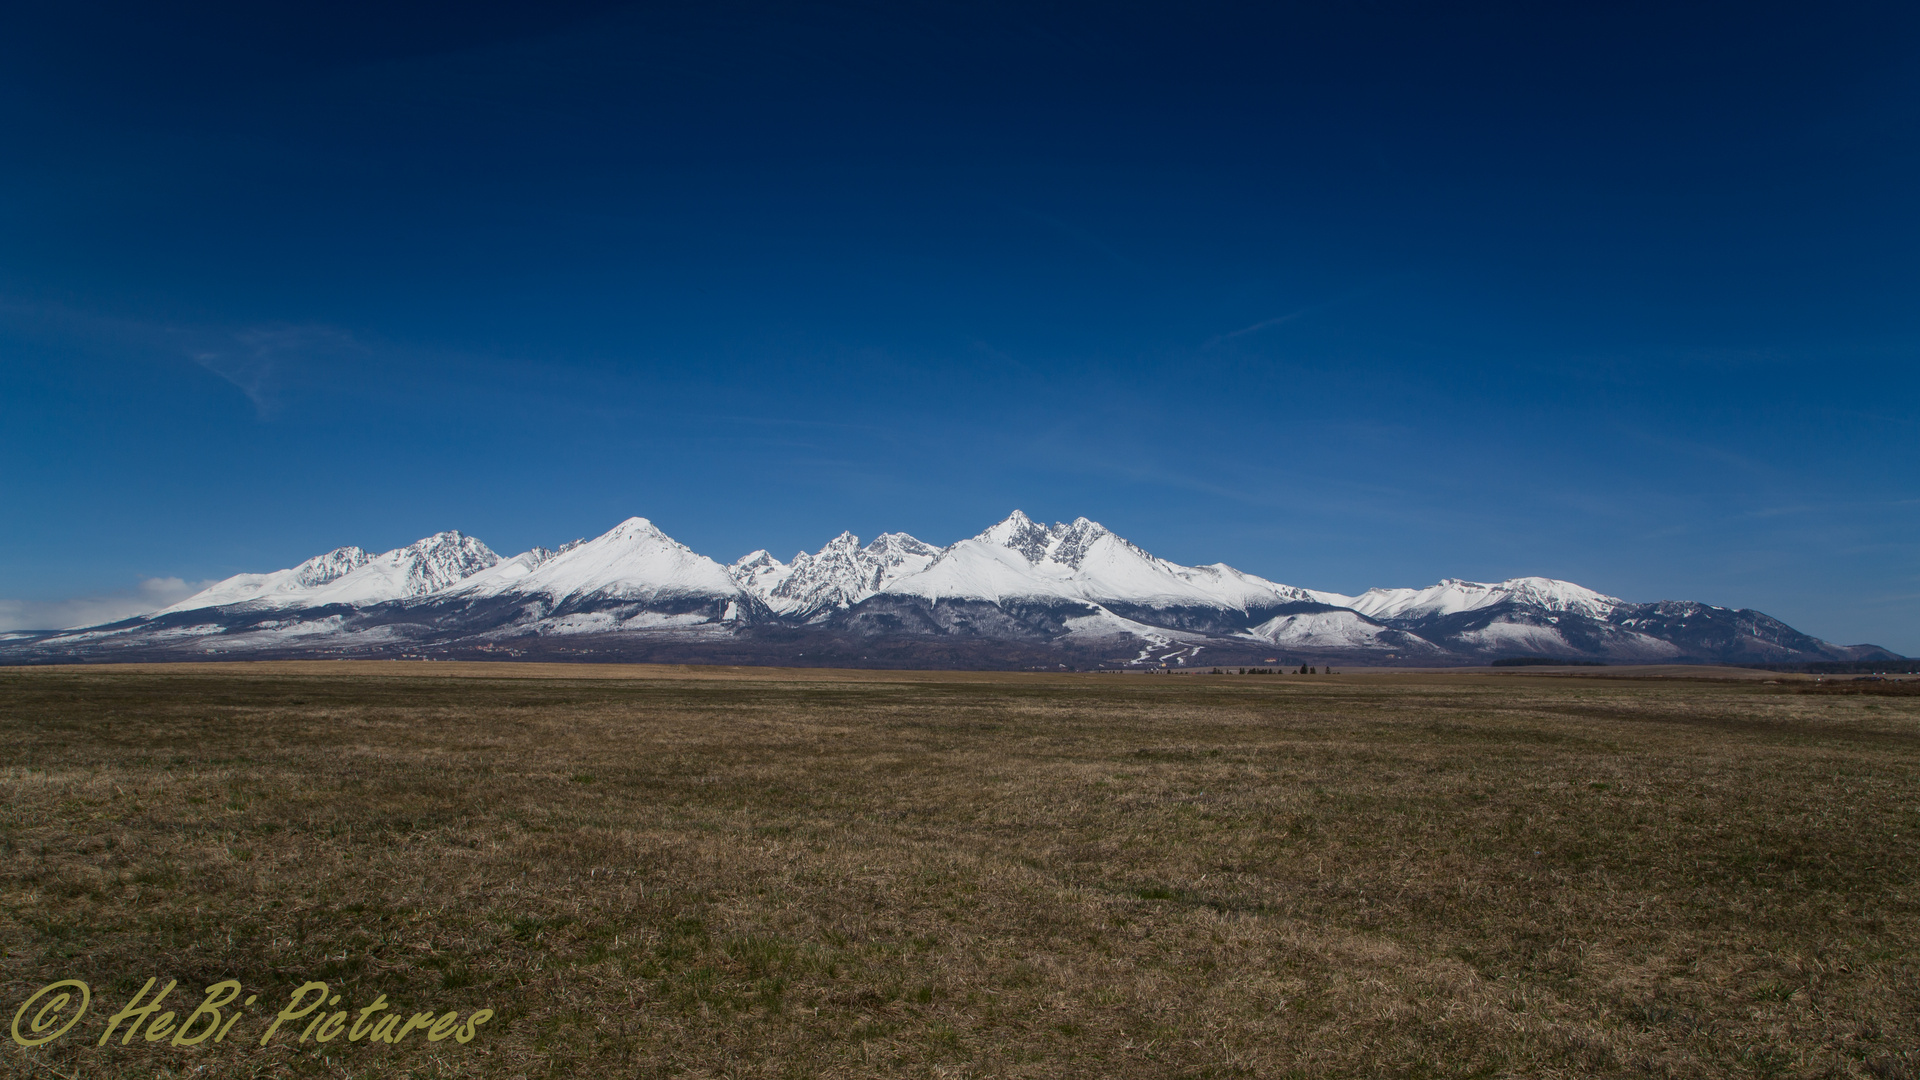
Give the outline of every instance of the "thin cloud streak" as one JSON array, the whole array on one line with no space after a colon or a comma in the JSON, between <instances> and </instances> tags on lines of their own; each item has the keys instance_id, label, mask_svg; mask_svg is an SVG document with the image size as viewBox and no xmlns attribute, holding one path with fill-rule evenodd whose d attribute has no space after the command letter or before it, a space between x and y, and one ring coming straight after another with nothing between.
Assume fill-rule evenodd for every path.
<instances>
[{"instance_id":1,"label":"thin cloud streak","mask_svg":"<svg viewBox=\"0 0 1920 1080\"><path fill-rule=\"evenodd\" d=\"M336 361L346 354L363 355L369 351L348 331L325 325L270 325L245 328L230 333L232 345L223 349L199 350L190 354L194 362L241 390L253 405L260 420L268 419L280 410L280 393L289 372L304 372L321 363Z\"/></svg>"},{"instance_id":2,"label":"thin cloud streak","mask_svg":"<svg viewBox=\"0 0 1920 1080\"><path fill-rule=\"evenodd\" d=\"M238 389L250 401L258 418L266 420L281 412L285 392L346 359L370 357L375 351L346 329L328 324L265 323L225 327L184 325L103 314L50 303L0 296L0 319L16 330L44 336L81 349L140 354L175 363L182 358Z\"/></svg>"},{"instance_id":3,"label":"thin cloud streak","mask_svg":"<svg viewBox=\"0 0 1920 1080\"><path fill-rule=\"evenodd\" d=\"M1384 286L1400 275L1396 274L1381 278L1316 304L1310 305L1282 315L1263 320L1242 328L1219 335L1206 341L1201 347L1203 351L1224 343L1257 333L1264 330L1293 322L1307 315L1334 307Z\"/></svg>"}]
</instances>

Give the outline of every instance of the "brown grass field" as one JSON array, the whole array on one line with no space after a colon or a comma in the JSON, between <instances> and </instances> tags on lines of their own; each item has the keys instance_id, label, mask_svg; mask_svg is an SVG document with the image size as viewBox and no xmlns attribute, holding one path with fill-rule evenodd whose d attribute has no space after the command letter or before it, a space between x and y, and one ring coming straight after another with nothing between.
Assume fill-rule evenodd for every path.
<instances>
[{"instance_id":1,"label":"brown grass field","mask_svg":"<svg viewBox=\"0 0 1920 1080\"><path fill-rule=\"evenodd\" d=\"M445 664L294 664L0 670L0 1021L54 979L86 980L94 1005L68 1036L34 1049L4 1043L7 1076L1203 1077L1735 1076L1912 1078L1920 1074L1920 699L1913 684L1461 674L1146 677ZM259 1048L267 1020L307 980L324 980L354 1010L384 994L395 1011L495 1011L471 1041L298 1041L302 1019ZM215 982L234 978L259 999L222 1043L97 1042L107 1017L156 975L184 1018Z\"/></svg>"}]
</instances>

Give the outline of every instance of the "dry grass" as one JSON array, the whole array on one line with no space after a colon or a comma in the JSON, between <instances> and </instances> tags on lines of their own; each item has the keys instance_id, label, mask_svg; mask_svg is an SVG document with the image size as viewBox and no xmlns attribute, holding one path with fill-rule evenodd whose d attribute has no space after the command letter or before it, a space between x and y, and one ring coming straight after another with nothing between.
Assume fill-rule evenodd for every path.
<instances>
[{"instance_id":1,"label":"dry grass","mask_svg":"<svg viewBox=\"0 0 1920 1080\"><path fill-rule=\"evenodd\" d=\"M499 1016L472 1044L346 1045L94 1046L95 1018L49 1048L5 1050L7 1076L691 1076L1915 1076L1920 1064L1920 899L1914 879L1920 824L1920 697L1806 693L1798 686L1467 675L1211 678L745 672L414 665L408 677L374 665L0 672L0 995L5 1020L43 982L81 977L115 1008L152 975L181 980L183 995L230 976L275 1003L306 979L326 979L356 1007L382 992L400 1009L492 1007Z\"/></svg>"}]
</instances>

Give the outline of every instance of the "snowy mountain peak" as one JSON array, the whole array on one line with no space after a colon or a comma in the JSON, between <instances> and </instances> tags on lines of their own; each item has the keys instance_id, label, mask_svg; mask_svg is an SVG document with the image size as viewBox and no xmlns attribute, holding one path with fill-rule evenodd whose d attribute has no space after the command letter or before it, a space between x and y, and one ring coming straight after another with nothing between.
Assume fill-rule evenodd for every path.
<instances>
[{"instance_id":1,"label":"snowy mountain peak","mask_svg":"<svg viewBox=\"0 0 1920 1080\"><path fill-rule=\"evenodd\" d=\"M923 542L907 533L898 532L881 534L863 550L874 557L895 555L908 556L935 556L941 549L933 545Z\"/></svg>"},{"instance_id":2,"label":"snowy mountain peak","mask_svg":"<svg viewBox=\"0 0 1920 1080\"><path fill-rule=\"evenodd\" d=\"M370 561L373 556L357 546L346 546L307 560L292 568L293 580L299 585L305 587L316 587L332 582Z\"/></svg>"},{"instance_id":3,"label":"snowy mountain peak","mask_svg":"<svg viewBox=\"0 0 1920 1080\"><path fill-rule=\"evenodd\" d=\"M657 540L684 547L671 539L648 519L644 517L634 516L624 520L600 537L593 539L592 543L609 542L624 542Z\"/></svg>"},{"instance_id":4,"label":"snowy mountain peak","mask_svg":"<svg viewBox=\"0 0 1920 1080\"><path fill-rule=\"evenodd\" d=\"M775 568L785 568L786 564L782 562L765 549L756 549L729 565L730 570L751 574L761 570Z\"/></svg>"},{"instance_id":5,"label":"snowy mountain peak","mask_svg":"<svg viewBox=\"0 0 1920 1080\"><path fill-rule=\"evenodd\" d=\"M1147 558L1145 552L1121 538L1105 527L1083 516L1069 524L1057 523L1050 527L1034 521L1021 511L1015 510L1004 520L975 537L975 541L1009 549L1036 565L1049 563L1068 570L1078 570L1095 544L1108 538Z\"/></svg>"},{"instance_id":6,"label":"snowy mountain peak","mask_svg":"<svg viewBox=\"0 0 1920 1080\"><path fill-rule=\"evenodd\" d=\"M780 614L810 616L845 608L869 597L895 579L925 568L939 556L941 550L903 533L884 534L862 549L858 536L845 531L814 553L800 552L787 564L762 551L754 552L728 568L734 580Z\"/></svg>"},{"instance_id":7,"label":"snowy mountain peak","mask_svg":"<svg viewBox=\"0 0 1920 1080\"><path fill-rule=\"evenodd\" d=\"M784 580L770 589L764 599L773 609L801 613L847 607L869 594L863 585L864 572L860 560L861 551L858 538L849 532L843 532L825 545L816 554L797 553L791 564L791 571Z\"/></svg>"},{"instance_id":8,"label":"snowy mountain peak","mask_svg":"<svg viewBox=\"0 0 1920 1080\"><path fill-rule=\"evenodd\" d=\"M469 590L482 596L508 592L525 595L540 594L556 602L591 598L620 601L692 596L735 597L743 590L721 565L672 539L646 519L633 516L598 537L567 546L521 577L487 582L486 587Z\"/></svg>"},{"instance_id":9,"label":"snowy mountain peak","mask_svg":"<svg viewBox=\"0 0 1920 1080\"><path fill-rule=\"evenodd\" d=\"M1624 601L1570 582L1542 577L1522 577L1491 584L1449 578L1427 588L1371 589L1343 605L1376 619L1407 619L1450 614L1510 603L1604 619Z\"/></svg>"},{"instance_id":10,"label":"snowy mountain peak","mask_svg":"<svg viewBox=\"0 0 1920 1080\"><path fill-rule=\"evenodd\" d=\"M160 613L1 646L0 654L56 658L151 649L178 656L363 652L376 656L417 641L526 642L530 649L564 648L547 642L591 638L585 656L673 641L675 650L714 640L772 657L800 634L822 633L842 647L848 638L913 639L916 651L941 639L1050 641L1075 649L1121 649L1127 665L1167 661L1174 643L1187 659L1204 648L1376 656L1388 660L1473 660L1504 656L1589 657L1637 661L1898 658L1874 646L1832 646L1758 612L1683 602L1632 604L1564 580L1522 576L1491 584L1448 578L1426 588L1372 589L1357 598L1290 587L1220 564L1186 566L1155 556L1086 517L1046 527L1017 510L978 536L941 549L903 533L885 533L866 546L849 531L786 563L760 549L725 567L688 549L642 517L629 518L598 537L502 559L478 540L450 530L378 555L345 546L276 572L233 576ZM782 630L756 637L766 621Z\"/></svg>"},{"instance_id":11,"label":"snowy mountain peak","mask_svg":"<svg viewBox=\"0 0 1920 1080\"><path fill-rule=\"evenodd\" d=\"M357 547L343 547L280 572L236 575L166 609L158 614L234 605L274 607L316 607L338 604L362 606L421 596L441 590L499 563L501 558L480 541L449 530L373 557Z\"/></svg>"},{"instance_id":12,"label":"snowy mountain peak","mask_svg":"<svg viewBox=\"0 0 1920 1080\"><path fill-rule=\"evenodd\" d=\"M1093 545L1102 539L1110 537L1130 547L1134 547L1103 526L1083 516L1068 525L1057 525L1051 531L1051 538L1046 555L1049 560L1064 566L1079 569Z\"/></svg>"},{"instance_id":13,"label":"snowy mountain peak","mask_svg":"<svg viewBox=\"0 0 1920 1080\"><path fill-rule=\"evenodd\" d=\"M1044 560L1055 538L1053 531L1035 522L1016 508L1008 517L975 537L976 541L1013 550L1035 564Z\"/></svg>"},{"instance_id":14,"label":"snowy mountain peak","mask_svg":"<svg viewBox=\"0 0 1920 1080\"><path fill-rule=\"evenodd\" d=\"M1154 556L1085 516L1047 529L1018 511L978 536L947 548L922 571L901 575L879 591L936 599L961 598L998 601L1011 598L1037 598L1163 609L1178 608L1246 611L1314 599L1310 594L1223 566L1185 567Z\"/></svg>"},{"instance_id":15,"label":"snowy mountain peak","mask_svg":"<svg viewBox=\"0 0 1920 1080\"><path fill-rule=\"evenodd\" d=\"M348 576L367 575L377 567L391 566L397 573L398 595L391 598L414 597L437 591L500 563L502 558L480 541L456 531L445 531L423 539L401 549L381 555Z\"/></svg>"},{"instance_id":16,"label":"snowy mountain peak","mask_svg":"<svg viewBox=\"0 0 1920 1080\"><path fill-rule=\"evenodd\" d=\"M414 598L437 592L500 563L502 559L482 542L457 531L445 531L373 557L354 570L325 585L286 599L308 606L343 605L360 606Z\"/></svg>"},{"instance_id":17,"label":"snowy mountain peak","mask_svg":"<svg viewBox=\"0 0 1920 1080\"><path fill-rule=\"evenodd\" d=\"M906 533L886 533L879 536L862 551L862 564L865 571L862 584L869 593L879 591L897 578L923 570L939 557L942 549L926 543Z\"/></svg>"},{"instance_id":18,"label":"snowy mountain peak","mask_svg":"<svg viewBox=\"0 0 1920 1080\"><path fill-rule=\"evenodd\" d=\"M793 567L774 556L765 549L756 549L727 566L727 572L732 580L744 591L771 605L770 595L793 574Z\"/></svg>"}]
</instances>

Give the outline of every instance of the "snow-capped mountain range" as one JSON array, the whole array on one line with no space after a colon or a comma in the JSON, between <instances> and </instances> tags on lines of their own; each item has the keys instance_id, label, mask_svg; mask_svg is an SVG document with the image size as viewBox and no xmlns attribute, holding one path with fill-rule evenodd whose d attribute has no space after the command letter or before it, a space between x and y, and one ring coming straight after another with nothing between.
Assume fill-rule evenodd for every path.
<instances>
[{"instance_id":1,"label":"snow-capped mountain range","mask_svg":"<svg viewBox=\"0 0 1920 1080\"><path fill-rule=\"evenodd\" d=\"M1156 557L1090 519L1046 526L1017 511L978 535L940 548L902 533L886 533L864 546L849 532L786 562L761 549L725 566L673 540L644 518L629 518L601 536L503 558L478 540L450 530L380 555L345 546L284 570L233 576L163 610L111 624L27 635L0 642L0 661L424 655L929 666L1145 667L1322 661L1429 665L1524 657L1672 662L1762 662L1893 658L1875 646L1835 646L1758 613L1684 602L1631 603L1564 581L1529 576L1492 584L1447 580L1426 588L1377 588L1352 596L1282 584L1223 565L1187 566Z\"/></svg>"}]
</instances>

